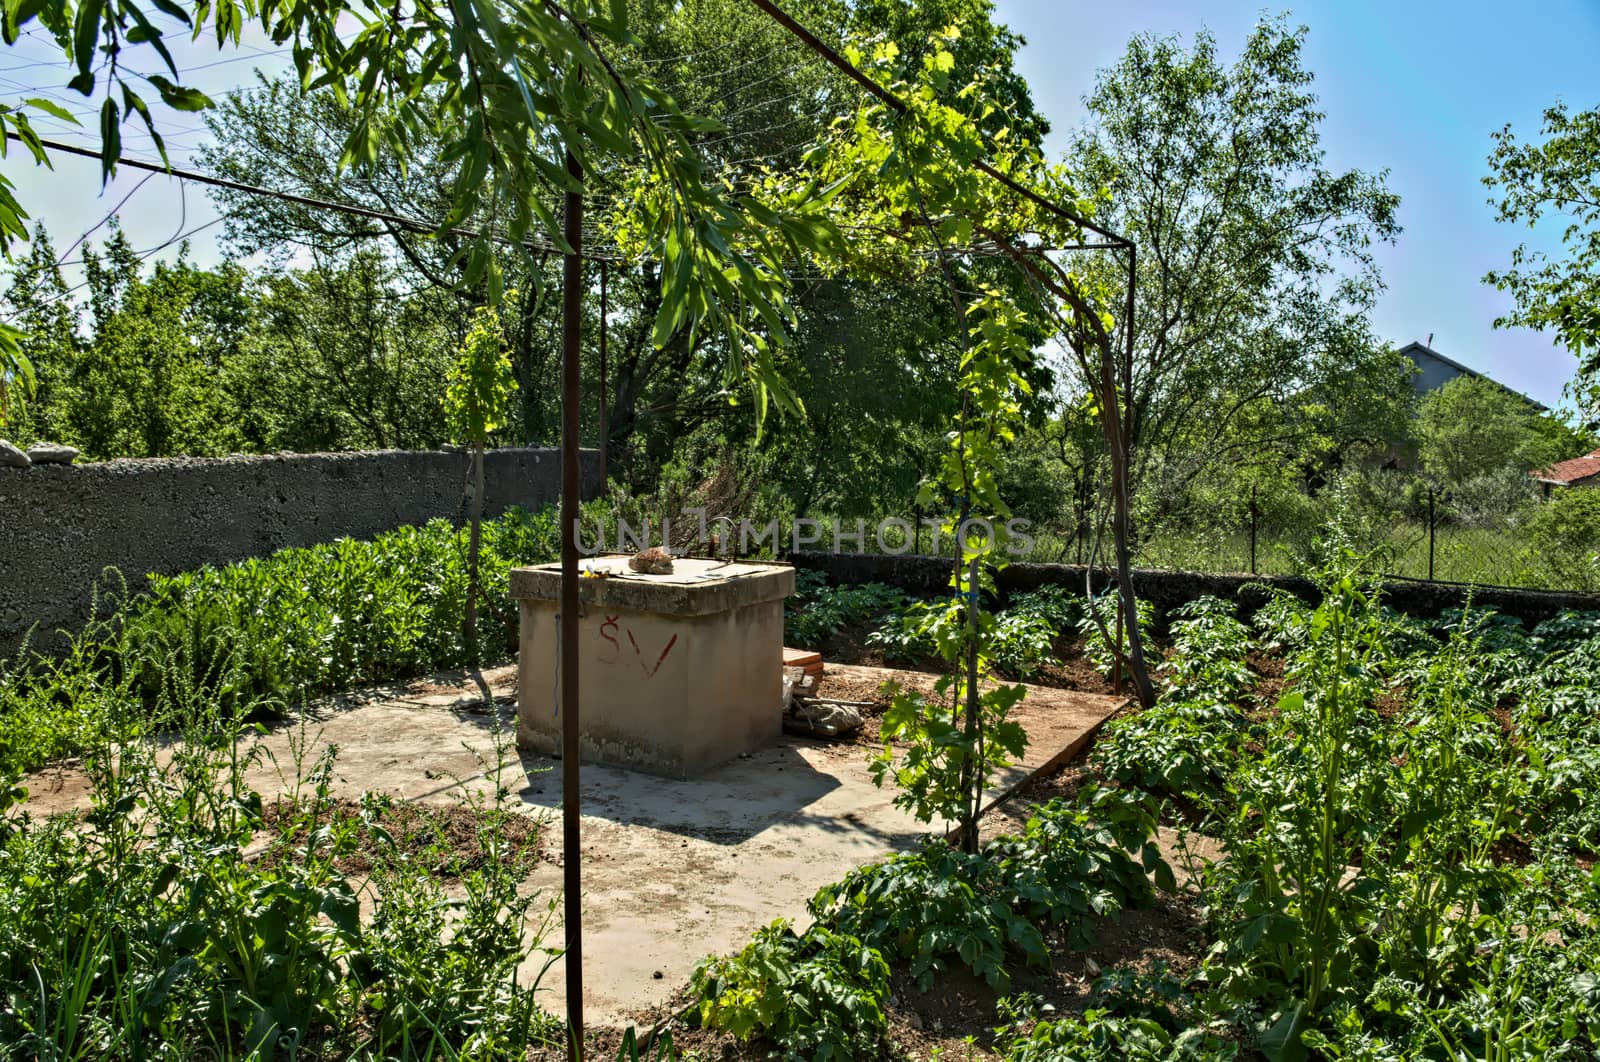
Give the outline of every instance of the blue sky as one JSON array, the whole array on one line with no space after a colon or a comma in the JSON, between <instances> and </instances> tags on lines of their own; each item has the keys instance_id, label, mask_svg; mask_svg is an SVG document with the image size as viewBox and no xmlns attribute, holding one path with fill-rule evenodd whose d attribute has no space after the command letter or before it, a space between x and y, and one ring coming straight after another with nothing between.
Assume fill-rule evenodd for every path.
<instances>
[{"instance_id":1,"label":"blue sky","mask_svg":"<svg viewBox=\"0 0 1600 1062\"><path fill-rule=\"evenodd\" d=\"M1533 233L1494 222L1482 179L1491 133L1509 121L1525 136L1536 132L1542 110L1559 98L1580 109L1600 104L1600 0L1549 0L1516 8L1474 0L1420 3L1403 0L1305 0L1287 10L1310 28L1306 60L1316 75L1329 166L1389 171L1388 185L1402 196L1400 219L1405 229L1396 245L1377 251L1388 288L1374 315L1378 334L1398 344L1434 335L1434 348L1546 403L1557 404L1574 361L1537 332L1493 330L1492 321L1507 305L1506 298L1480 282L1485 271L1505 265L1514 246L1525 239L1555 249L1554 226ZM1095 70L1115 61L1133 32L1188 35L1207 26L1230 58L1258 17L1286 9L1249 3L1122 0L1113 4L1070 4L1063 0L996 0L999 17L1030 41L1018 59L1039 107L1056 127L1054 149L1084 116L1081 99L1093 84ZM102 191L96 162L64 159L52 174L13 154L0 164L35 217L47 223L61 250L131 192L120 216L136 247L150 248L191 229L196 259L215 261L216 212L198 191L180 192L177 181L125 172ZM188 81L215 95L248 83L253 66L282 69L284 61L250 33L242 53L183 43L173 49ZM0 50L0 98L12 99L45 88L66 102L58 51L41 39L27 37L14 48ZM204 136L194 115L167 115L163 122L176 161L183 164ZM78 143L95 143L93 115L86 115L86 131L74 131L45 120L40 129ZM128 126L128 153L151 156L147 140Z\"/></svg>"},{"instance_id":2,"label":"blue sky","mask_svg":"<svg viewBox=\"0 0 1600 1062\"><path fill-rule=\"evenodd\" d=\"M1483 184L1491 133L1510 121L1521 136L1535 135L1543 110L1560 98L1579 110L1600 105L1600 0L1556 0L1512 6L1472 0L1421 3L1404 0L1306 0L1287 8L1248 3L1133 0L1090 6L1054 0L995 0L1000 19L1029 40L1018 61L1038 107L1056 127L1050 147L1059 152L1065 133L1086 118L1081 100L1093 86L1095 71L1114 62L1135 32L1188 35L1208 27L1229 60L1260 16L1285 11L1310 28L1305 63L1316 73L1328 166L1388 172L1388 186L1402 197L1400 238L1376 253L1388 288L1377 305L1374 322L1379 335L1399 345L1434 334L1434 349L1553 406L1576 363L1546 335L1524 330L1495 330L1491 322L1510 305L1507 297L1480 282L1487 270L1504 267L1518 242L1556 249L1560 228L1543 224L1536 232L1495 222Z\"/></svg>"}]
</instances>

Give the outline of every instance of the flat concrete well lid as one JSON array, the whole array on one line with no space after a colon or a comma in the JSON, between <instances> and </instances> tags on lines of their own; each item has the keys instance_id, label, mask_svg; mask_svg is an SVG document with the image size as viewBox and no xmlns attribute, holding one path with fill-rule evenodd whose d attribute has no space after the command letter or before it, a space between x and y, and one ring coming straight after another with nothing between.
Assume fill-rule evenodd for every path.
<instances>
[{"instance_id":1,"label":"flat concrete well lid","mask_svg":"<svg viewBox=\"0 0 1600 1062\"><path fill-rule=\"evenodd\" d=\"M643 574L630 570L627 555L610 555L581 559L580 570L591 574L578 580L582 604L683 616L707 615L779 599L794 593L795 571L790 565L678 557L674 561L674 570L668 574ZM513 568L510 574L510 595L516 599L557 601L560 597L561 575L559 562L532 567Z\"/></svg>"}]
</instances>

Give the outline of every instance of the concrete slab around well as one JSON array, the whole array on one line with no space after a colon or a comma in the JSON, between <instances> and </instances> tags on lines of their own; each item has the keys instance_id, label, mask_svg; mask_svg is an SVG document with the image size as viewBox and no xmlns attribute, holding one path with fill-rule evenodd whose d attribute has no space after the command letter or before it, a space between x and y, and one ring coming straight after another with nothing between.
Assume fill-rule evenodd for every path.
<instances>
[{"instance_id":1,"label":"concrete slab around well","mask_svg":"<svg viewBox=\"0 0 1600 1062\"><path fill-rule=\"evenodd\" d=\"M864 863L913 846L929 829L892 805L893 792L873 786L862 746L785 737L688 781L587 764L582 771L586 1014L595 1027L633 1024L671 1000L701 958L742 948L756 928L780 917L804 923L806 902L816 889ZM561 888L559 826L560 762L512 748L514 668L485 671L480 682L459 674L331 701L301 725L279 727L259 739L268 758L250 773L250 782L269 798L292 785L296 755L308 766L328 743L338 744L334 786L338 796L385 790L405 799L438 802L488 790L490 768L501 763L500 780L522 811L551 819L547 853L525 885L558 902ZM995 796L1047 765L1071 757L1122 702L1116 698L1032 686L1017 715L1032 737L1026 761L1000 779ZM80 771L46 771L27 779L31 812L45 814L86 807L89 795ZM539 987L544 1006L558 1015L564 1008L563 964L537 952L524 965L530 979L549 963ZM563 934L558 915L545 926L544 946L559 949ZM905 673L829 665L873 680ZM534 913L543 922L547 905L537 903ZM493 710L483 707L485 693L497 700Z\"/></svg>"}]
</instances>

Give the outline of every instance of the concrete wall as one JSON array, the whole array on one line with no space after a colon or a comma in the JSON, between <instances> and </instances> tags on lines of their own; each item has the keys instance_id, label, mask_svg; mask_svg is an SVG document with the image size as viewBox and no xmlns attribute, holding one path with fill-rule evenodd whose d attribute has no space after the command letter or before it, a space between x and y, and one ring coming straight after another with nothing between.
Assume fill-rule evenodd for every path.
<instances>
[{"instance_id":1,"label":"concrete wall","mask_svg":"<svg viewBox=\"0 0 1600 1062\"><path fill-rule=\"evenodd\" d=\"M211 459L151 459L0 470L0 651L10 651L27 628L37 622L43 631L77 627L86 616L93 586L107 565L119 568L135 588L147 573L167 574L345 537L369 537L383 530L461 513L468 457L462 453L386 451L336 454L292 454ZM486 459L485 515L497 515L514 505L537 509L559 498L559 451L529 448L490 451ZM583 451L584 497L591 497L597 485L597 452Z\"/></svg>"},{"instance_id":2,"label":"concrete wall","mask_svg":"<svg viewBox=\"0 0 1600 1062\"><path fill-rule=\"evenodd\" d=\"M1484 588L1406 580L1392 580L1384 584L1383 599L1390 607L1424 619L1467 603L1491 608L1531 625L1567 609L1600 611L1600 594ZM1135 590L1156 607L1158 624L1164 626L1167 612L1191 600L1209 594L1238 602L1244 610L1251 611L1267 601L1271 590L1285 591L1312 603L1319 599L1312 581L1304 577L1135 570ZM799 553L789 556L796 567L824 571L834 580L846 583L879 581L919 593L947 593L952 561L937 557ZM1003 591L1015 592L1056 584L1077 594L1083 594L1087 569L1075 565L1015 563L998 572L998 584ZM1105 574L1098 570L1090 576L1096 594L1106 587Z\"/></svg>"}]
</instances>

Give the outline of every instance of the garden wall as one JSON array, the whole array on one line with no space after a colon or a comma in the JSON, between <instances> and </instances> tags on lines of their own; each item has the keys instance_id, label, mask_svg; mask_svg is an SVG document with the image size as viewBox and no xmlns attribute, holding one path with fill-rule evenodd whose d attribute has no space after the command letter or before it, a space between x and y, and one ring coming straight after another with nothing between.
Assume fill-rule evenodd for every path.
<instances>
[{"instance_id":1,"label":"garden wall","mask_svg":"<svg viewBox=\"0 0 1600 1062\"><path fill-rule=\"evenodd\" d=\"M1432 617L1449 608L1460 607L1469 600L1532 624L1568 609L1600 611L1600 593L1586 593L1467 587L1463 585L1392 579L1384 584L1383 601L1397 610L1418 617ZM1158 623L1164 625L1166 612L1196 598L1208 594L1238 602L1248 612L1266 602L1272 590L1285 591L1314 604L1319 599L1312 581L1305 577L1238 574L1213 574L1158 570L1135 570L1134 583L1138 594L1155 605ZM947 593L953 563L946 558L911 555L894 556L800 552L789 557L797 567L821 570L838 582L883 582L917 593ZM1054 584L1082 595L1088 569L1078 565L1014 563L997 572L997 582L1002 591L1021 591ZM1103 569L1094 571L1090 584L1098 594L1109 582Z\"/></svg>"},{"instance_id":2,"label":"garden wall","mask_svg":"<svg viewBox=\"0 0 1600 1062\"><path fill-rule=\"evenodd\" d=\"M168 574L346 537L360 538L403 525L462 514L468 460L465 453L382 451L357 453L123 460L74 465L38 465L25 469L0 468L0 652L9 652L34 622L45 632L79 626L86 619L94 584L106 566L118 567L135 587L146 573ZM543 448L490 450L486 458L485 516L499 515L511 506L542 507L559 499L559 450ZM592 497L597 485L597 451L582 452L584 497Z\"/></svg>"}]
</instances>

